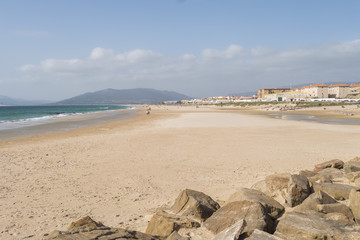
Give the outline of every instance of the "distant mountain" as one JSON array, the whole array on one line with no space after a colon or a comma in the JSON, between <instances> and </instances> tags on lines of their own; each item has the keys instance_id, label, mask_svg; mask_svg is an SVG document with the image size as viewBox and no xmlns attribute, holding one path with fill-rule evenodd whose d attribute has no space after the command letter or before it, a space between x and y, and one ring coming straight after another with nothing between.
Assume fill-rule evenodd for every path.
<instances>
[{"instance_id":1,"label":"distant mountain","mask_svg":"<svg viewBox=\"0 0 360 240\"><path fill-rule=\"evenodd\" d=\"M67 105L86 104L142 104L159 103L165 101L175 101L187 99L191 99L190 97L176 92L168 91L163 91L152 89L143 88L129 89L118 90L109 88L101 91L87 93L64 100L56 103L57 104Z\"/></svg>"},{"instance_id":2,"label":"distant mountain","mask_svg":"<svg viewBox=\"0 0 360 240\"><path fill-rule=\"evenodd\" d=\"M12 98L5 96L0 95L0 105L12 106L16 106L33 105L41 105L50 103L50 101L42 100L30 100L18 99Z\"/></svg>"}]
</instances>

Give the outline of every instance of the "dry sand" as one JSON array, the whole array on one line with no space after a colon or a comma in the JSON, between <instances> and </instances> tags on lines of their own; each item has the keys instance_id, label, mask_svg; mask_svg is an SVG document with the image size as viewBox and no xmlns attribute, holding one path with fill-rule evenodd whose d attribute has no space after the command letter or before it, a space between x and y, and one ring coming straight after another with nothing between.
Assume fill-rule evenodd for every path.
<instances>
[{"instance_id":1,"label":"dry sand","mask_svg":"<svg viewBox=\"0 0 360 240\"><path fill-rule=\"evenodd\" d=\"M153 106L151 113L148 117L143 109L138 117L70 131L9 140L0 141L0 239L41 239L44 234L56 229L65 230L69 223L87 215L112 227L123 227L144 232L148 220L156 208L171 205L181 190L187 188L202 191L221 203L240 187L249 187L269 174L284 172L295 173L303 169L312 169L315 163L338 158L346 161L360 155L360 125L331 125L316 123L273 119L259 114L238 110L169 106L163 107Z\"/></svg>"}]
</instances>

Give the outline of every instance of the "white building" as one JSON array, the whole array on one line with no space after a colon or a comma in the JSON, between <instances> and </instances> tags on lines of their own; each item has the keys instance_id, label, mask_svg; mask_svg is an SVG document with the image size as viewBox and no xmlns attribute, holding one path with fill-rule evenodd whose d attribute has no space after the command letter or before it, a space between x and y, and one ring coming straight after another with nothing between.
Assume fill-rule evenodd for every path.
<instances>
[{"instance_id":1,"label":"white building","mask_svg":"<svg viewBox=\"0 0 360 240\"><path fill-rule=\"evenodd\" d=\"M313 84L315 85L311 85L298 88L294 89L295 91L304 93L308 98L328 98L328 86L323 84Z\"/></svg>"},{"instance_id":2,"label":"white building","mask_svg":"<svg viewBox=\"0 0 360 240\"><path fill-rule=\"evenodd\" d=\"M350 86L345 84L333 84L335 85L330 85L328 88L328 97L331 98L346 98L346 97L350 92Z\"/></svg>"}]
</instances>

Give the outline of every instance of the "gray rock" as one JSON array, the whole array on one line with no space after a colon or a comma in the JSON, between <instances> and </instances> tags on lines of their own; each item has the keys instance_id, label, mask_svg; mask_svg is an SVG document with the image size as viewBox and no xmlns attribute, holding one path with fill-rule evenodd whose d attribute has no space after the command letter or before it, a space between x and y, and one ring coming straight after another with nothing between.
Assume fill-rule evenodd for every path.
<instances>
[{"instance_id":1,"label":"gray rock","mask_svg":"<svg viewBox=\"0 0 360 240\"><path fill-rule=\"evenodd\" d=\"M350 209L351 209L353 214L355 218L357 223L360 224L360 191L357 191L353 189L353 191L352 189L349 196L350 202Z\"/></svg>"},{"instance_id":2,"label":"gray rock","mask_svg":"<svg viewBox=\"0 0 360 240\"><path fill-rule=\"evenodd\" d=\"M297 175L291 175L290 179L288 183L288 204L292 207L296 206L302 203L311 193L311 189L308 180L305 176Z\"/></svg>"},{"instance_id":3,"label":"gray rock","mask_svg":"<svg viewBox=\"0 0 360 240\"><path fill-rule=\"evenodd\" d=\"M256 229L254 231L249 238L246 239L249 240L283 240L282 238L278 237L263 231Z\"/></svg>"},{"instance_id":4,"label":"gray rock","mask_svg":"<svg viewBox=\"0 0 360 240\"><path fill-rule=\"evenodd\" d=\"M232 202L228 204L221 208L217 211L209 218L204 222L204 226L209 230L215 234L217 234L222 231L230 227L237 222L241 220L245 220L246 226L242 233L247 236L248 236L256 229L262 230L271 233L274 231L274 222L272 218L266 213L265 207L261 204L257 202L245 201L240 201Z\"/></svg>"},{"instance_id":5,"label":"gray rock","mask_svg":"<svg viewBox=\"0 0 360 240\"><path fill-rule=\"evenodd\" d=\"M242 218L241 220L237 222L228 228L224 230L217 234L213 240L238 240L243 232L246 225L246 223Z\"/></svg>"},{"instance_id":6,"label":"gray rock","mask_svg":"<svg viewBox=\"0 0 360 240\"><path fill-rule=\"evenodd\" d=\"M285 209L281 204L272 198L268 196L262 192L258 190L245 188L241 188L241 189L232 195L230 197L226 202L225 205L231 202L245 200L253 202L258 202L262 204L265 208L267 213L272 217L276 219L282 215Z\"/></svg>"},{"instance_id":7,"label":"gray rock","mask_svg":"<svg viewBox=\"0 0 360 240\"><path fill-rule=\"evenodd\" d=\"M175 231L177 231L181 228L195 228L200 227L200 223L186 217L168 213L162 210L160 210L156 212L156 213L151 219L148 224L145 232L148 234L159 236L166 237L170 235Z\"/></svg>"},{"instance_id":8,"label":"gray rock","mask_svg":"<svg viewBox=\"0 0 360 240\"><path fill-rule=\"evenodd\" d=\"M341 184L321 183L314 183L313 186L314 191L320 191L320 190L325 192L337 200L340 200L349 199L349 195L351 190L353 189L358 190L359 188L353 186Z\"/></svg>"},{"instance_id":9,"label":"gray rock","mask_svg":"<svg viewBox=\"0 0 360 240\"><path fill-rule=\"evenodd\" d=\"M351 172L355 172L360 171L360 158L358 157L355 158L347 162L345 162L344 167L344 171L347 173Z\"/></svg>"},{"instance_id":10,"label":"gray rock","mask_svg":"<svg viewBox=\"0 0 360 240\"><path fill-rule=\"evenodd\" d=\"M220 208L220 205L209 196L201 192L195 191L196 190L184 189L179 195L175 201L174 205L172 206L170 210L177 214L185 216L193 217L202 221L206 220L209 217L218 209Z\"/></svg>"},{"instance_id":11,"label":"gray rock","mask_svg":"<svg viewBox=\"0 0 360 240\"><path fill-rule=\"evenodd\" d=\"M278 224L276 231L273 235L286 239L327 239L342 240L359 239L360 233L359 228L346 226L341 223L329 220L323 217L324 215L320 213L314 212L308 214L297 212L288 212L281 218Z\"/></svg>"}]
</instances>

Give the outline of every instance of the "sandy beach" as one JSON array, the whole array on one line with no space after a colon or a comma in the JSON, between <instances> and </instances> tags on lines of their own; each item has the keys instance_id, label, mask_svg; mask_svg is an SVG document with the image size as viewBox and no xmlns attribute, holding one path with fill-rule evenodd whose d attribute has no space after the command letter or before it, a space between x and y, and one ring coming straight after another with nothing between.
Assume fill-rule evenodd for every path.
<instances>
[{"instance_id":1,"label":"sandy beach","mask_svg":"<svg viewBox=\"0 0 360 240\"><path fill-rule=\"evenodd\" d=\"M171 205L181 190L187 188L201 191L209 195L221 204L240 187L250 187L270 174L285 172L295 173L303 169L313 169L314 165L320 162L335 159L348 160L360 155L360 125L339 125L271 118L261 111L207 107L152 106L151 115L146 115L144 109L140 108L138 116L73 130L0 141L0 239L42 239L44 235L56 229L65 230L69 223L88 215L108 226L144 231L149 220L156 208ZM339 108L321 109L321 113L332 117L341 115ZM302 110L302 114L316 114L320 109Z\"/></svg>"}]
</instances>

